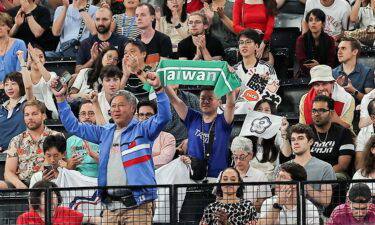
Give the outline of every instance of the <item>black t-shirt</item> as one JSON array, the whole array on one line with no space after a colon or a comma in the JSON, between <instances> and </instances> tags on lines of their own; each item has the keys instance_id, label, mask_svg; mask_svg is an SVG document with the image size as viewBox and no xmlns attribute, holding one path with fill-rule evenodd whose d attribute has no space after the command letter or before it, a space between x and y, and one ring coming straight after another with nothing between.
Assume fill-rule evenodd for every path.
<instances>
[{"instance_id":1,"label":"black t-shirt","mask_svg":"<svg viewBox=\"0 0 375 225\"><path fill-rule=\"evenodd\" d=\"M24 21L25 22L23 22L14 36L15 38L22 39L25 43L26 45L31 42L31 43L35 43L44 48L45 50L48 43L46 43L47 38L49 32L46 32L49 30L52 23L51 18L50 12L49 12L48 8L38 5L37 6L31 13L37 23L44 29L44 33L39 37L37 39L31 31L26 16ZM18 6L13 8L8 11L9 15L13 17L14 19L16 15L20 8L20 6Z\"/></svg>"},{"instance_id":2,"label":"black t-shirt","mask_svg":"<svg viewBox=\"0 0 375 225\"><path fill-rule=\"evenodd\" d=\"M355 152L354 144L352 136L350 130L339 125L334 123L332 123L331 127L327 133L320 133L318 134L314 126L312 124L311 126L313 129L315 135L314 139L314 143L311 148L311 152L312 156L329 163L333 166L337 164L339 156L344 155L349 155L354 156Z\"/></svg>"},{"instance_id":3,"label":"black t-shirt","mask_svg":"<svg viewBox=\"0 0 375 225\"><path fill-rule=\"evenodd\" d=\"M91 56L91 49L94 43L97 42L99 44L103 42L109 42L110 46L117 48L120 54L119 58L122 58L124 51L124 46L128 38L125 37L114 32L113 32L111 36L108 40L104 41L100 40L97 35L91 36L88 38L82 41L77 55L76 64L78 65L82 65L89 61L89 60Z\"/></svg>"},{"instance_id":4,"label":"black t-shirt","mask_svg":"<svg viewBox=\"0 0 375 225\"><path fill-rule=\"evenodd\" d=\"M160 57L164 57L169 58L172 56L172 43L170 37L165 34L158 31L155 31L155 33L153 37L149 43L148 44L144 43L146 49L147 55L145 63L150 66L153 67L160 61ZM138 38L141 39L141 35L139 35Z\"/></svg>"},{"instance_id":5,"label":"black t-shirt","mask_svg":"<svg viewBox=\"0 0 375 225\"><path fill-rule=\"evenodd\" d=\"M189 60L193 59L196 53L196 47L193 42L192 37L193 36L189 36L181 41L178 45L178 57L185 57ZM217 56L224 56L224 52L223 47L220 41L215 37L209 34L206 34L206 45L208 50L212 57Z\"/></svg>"}]
</instances>

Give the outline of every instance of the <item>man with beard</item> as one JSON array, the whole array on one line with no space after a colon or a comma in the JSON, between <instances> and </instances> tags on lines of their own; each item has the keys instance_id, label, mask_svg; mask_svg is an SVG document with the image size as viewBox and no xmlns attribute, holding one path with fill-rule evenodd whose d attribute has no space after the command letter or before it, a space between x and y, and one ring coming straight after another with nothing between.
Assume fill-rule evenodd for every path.
<instances>
[{"instance_id":1,"label":"man with beard","mask_svg":"<svg viewBox=\"0 0 375 225\"><path fill-rule=\"evenodd\" d=\"M112 22L113 22L112 13L108 8L103 7L103 8L98 9L95 15L95 26L97 31L97 35L93 35L86 39L81 42L81 45L77 55L76 70L77 74L82 68L88 68L92 67L95 60L101 51L109 46L113 46L117 48L121 54L124 52L124 46L128 38L111 31L110 27Z\"/></svg>"},{"instance_id":2,"label":"man with beard","mask_svg":"<svg viewBox=\"0 0 375 225\"><path fill-rule=\"evenodd\" d=\"M220 60L224 57L224 52L223 47L219 39L208 33L205 31L210 27L206 15L196 12L189 15L188 22L188 29L191 36L184 39L178 44L178 56L180 60L208 60L206 61L215 60Z\"/></svg>"},{"instance_id":3,"label":"man with beard","mask_svg":"<svg viewBox=\"0 0 375 225\"><path fill-rule=\"evenodd\" d=\"M36 100L29 100L25 105L23 109L24 119L27 129L27 130L13 138L9 145L5 167L4 177L8 187L23 188L28 188L32 175L39 171L44 161L44 154L42 148L45 138L50 135L63 135L63 134L49 129L44 125L44 121L46 118L46 109L44 104Z\"/></svg>"},{"instance_id":4,"label":"man with beard","mask_svg":"<svg viewBox=\"0 0 375 225\"><path fill-rule=\"evenodd\" d=\"M67 139L66 157L68 161L67 168L70 169L74 169L78 171L82 174L86 176L93 177L97 177L98 173L99 147L99 145L89 142L77 136L73 135ZM85 101L80 105L79 114L79 120L81 123L92 124L96 124L96 115L94 105L91 101Z\"/></svg>"},{"instance_id":5,"label":"man with beard","mask_svg":"<svg viewBox=\"0 0 375 225\"><path fill-rule=\"evenodd\" d=\"M317 65L310 70L311 79L309 83L312 87L307 94L303 95L300 101L299 110L300 113L299 120L300 123L310 125L313 123L312 112L312 107L313 99L318 95L325 95L331 97L334 101L334 109L332 112L332 117L331 121L340 125L344 127L348 128L352 126L352 121L354 116L355 102L354 98L348 93L346 92L344 88L337 84L332 74L332 68L326 65Z\"/></svg>"},{"instance_id":6,"label":"man with beard","mask_svg":"<svg viewBox=\"0 0 375 225\"><path fill-rule=\"evenodd\" d=\"M336 180L335 173L331 165L311 155L310 149L314 142L314 134L313 130L309 126L299 123L291 127L289 134L289 139L291 142L291 146L296 159L290 160L304 167L306 171L307 175L307 181L317 181L332 180ZM322 212L323 208L328 206L330 204L332 195L332 184L325 184L315 183L313 184L307 184L305 187L308 197L317 207L320 212ZM276 169L276 175L279 170L279 168Z\"/></svg>"}]
</instances>

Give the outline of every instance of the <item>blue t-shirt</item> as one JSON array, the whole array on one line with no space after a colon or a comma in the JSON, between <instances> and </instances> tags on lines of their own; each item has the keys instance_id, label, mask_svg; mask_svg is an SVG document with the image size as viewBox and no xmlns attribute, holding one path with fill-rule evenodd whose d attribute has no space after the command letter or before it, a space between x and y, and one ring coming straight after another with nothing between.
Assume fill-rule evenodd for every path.
<instances>
[{"instance_id":1,"label":"blue t-shirt","mask_svg":"<svg viewBox=\"0 0 375 225\"><path fill-rule=\"evenodd\" d=\"M228 124L225 120L224 114L218 114L215 123L215 136L212 151L209 159L208 168L208 177L218 177L219 173L224 169L228 167L229 149L230 133L231 135L232 125ZM184 123L187 128L188 132L188 155L203 160L204 156L204 152L202 140L202 113L189 108ZM208 142L209 130L212 123L203 123L204 137L206 146L205 148L207 152L208 146Z\"/></svg>"},{"instance_id":2,"label":"blue t-shirt","mask_svg":"<svg viewBox=\"0 0 375 225\"><path fill-rule=\"evenodd\" d=\"M5 105L0 105L0 147L1 147L3 151L8 148L9 143L12 138L25 131L26 130L26 126L24 122L23 109L23 107L26 102L26 98L24 96L20 101L15 107L10 117L8 119L8 110L3 106Z\"/></svg>"},{"instance_id":3,"label":"blue t-shirt","mask_svg":"<svg viewBox=\"0 0 375 225\"><path fill-rule=\"evenodd\" d=\"M80 138L76 136L72 136L68 138L67 143L66 149L67 155L67 159L73 158L72 157L72 146L76 147L75 148L76 153L83 159L81 163L82 164L77 165L75 169L85 176L94 177L98 177L98 165L96 161L91 157L87 154L87 152L83 147L83 139ZM89 142L89 144L93 150L94 151L98 153L99 153L99 145L92 143Z\"/></svg>"},{"instance_id":4,"label":"blue t-shirt","mask_svg":"<svg viewBox=\"0 0 375 225\"><path fill-rule=\"evenodd\" d=\"M355 69L351 72L353 73L348 74L348 78L352 81L353 88L354 86L359 92L364 93L366 87L367 88L373 88L375 87L374 82L374 74L372 70L368 67L360 63L356 63ZM343 72L343 68L342 64L332 70L333 76L336 80L340 74L338 73Z\"/></svg>"},{"instance_id":5,"label":"blue t-shirt","mask_svg":"<svg viewBox=\"0 0 375 225\"><path fill-rule=\"evenodd\" d=\"M5 77L8 73L13 72L19 71L21 70L20 63L17 57L16 52L21 49L24 53L25 60L26 60L27 52L26 46L23 40L17 39L15 39L12 46L11 47L4 55L0 55L0 82L3 82Z\"/></svg>"}]
</instances>

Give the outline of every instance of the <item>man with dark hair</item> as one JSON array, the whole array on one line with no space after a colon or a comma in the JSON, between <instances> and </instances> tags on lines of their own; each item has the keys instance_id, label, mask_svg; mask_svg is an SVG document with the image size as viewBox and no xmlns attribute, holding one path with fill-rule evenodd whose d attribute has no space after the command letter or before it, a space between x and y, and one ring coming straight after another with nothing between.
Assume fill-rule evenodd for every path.
<instances>
[{"instance_id":1,"label":"man with dark hair","mask_svg":"<svg viewBox=\"0 0 375 225\"><path fill-rule=\"evenodd\" d=\"M66 147L67 145L66 158L68 161L67 168L73 170L75 169L85 176L93 177L97 177L98 175L99 148L99 145L89 142L72 134L67 140ZM94 104L90 101L84 101L79 108L79 121L83 123L96 125L96 112Z\"/></svg>"},{"instance_id":2,"label":"man with dark hair","mask_svg":"<svg viewBox=\"0 0 375 225\"><path fill-rule=\"evenodd\" d=\"M182 40L178 45L178 55L179 59L188 60L205 60L209 61L214 60L219 60L223 59L224 55L224 51L221 42L217 38L206 32L209 27L209 23L207 17L203 14L196 12L190 14L187 21L188 25L188 29L190 36Z\"/></svg>"},{"instance_id":3,"label":"man with dark hair","mask_svg":"<svg viewBox=\"0 0 375 225\"><path fill-rule=\"evenodd\" d=\"M106 189L100 189L98 194L106 208L103 212L102 224L118 224L119 220L123 224L140 224L151 225L152 221L154 205L153 203L157 196L157 190L154 188L135 188L130 190L122 187L129 185L133 186L156 185L154 167L151 148L153 142L163 128L171 118L170 103L158 76L156 73L147 73L145 78L155 91L157 98L158 111L156 115L151 117L147 120L140 122L134 119L134 115L136 111L136 98L132 93L122 90L113 93L109 101L111 117L115 123L102 126L79 123L72 113L70 108L65 99L66 86L58 92L54 89L58 83L55 79L51 84L52 90L57 99L60 118L66 130L71 133L79 137L100 145L98 186L102 187L111 186L122 186L121 188L105 190Z\"/></svg>"},{"instance_id":4,"label":"man with dark hair","mask_svg":"<svg viewBox=\"0 0 375 225\"><path fill-rule=\"evenodd\" d=\"M137 26L142 31L138 38L145 44L147 55L145 62L152 67L155 68L159 61L162 59L170 58L172 55L172 43L170 37L154 29L155 17L155 10L153 6L147 3L142 3L138 5L136 10Z\"/></svg>"},{"instance_id":5,"label":"man with dark hair","mask_svg":"<svg viewBox=\"0 0 375 225\"><path fill-rule=\"evenodd\" d=\"M169 133L161 131L159 135L153 143L152 150L152 156L155 168L158 168L170 162L173 158L175 154L176 148L176 141L174 137ZM153 102L149 101L138 102L137 109L137 117L140 122L144 121L155 115L157 112L157 107Z\"/></svg>"},{"instance_id":6,"label":"man with dark hair","mask_svg":"<svg viewBox=\"0 0 375 225\"><path fill-rule=\"evenodd\" d=\"M310 70L311 79L309 83L312 87L307 94L303 95L300 101L299 110L300 115L299 118L299 122L305 124L309 125L313 123L312 112L312 106L314 98L318 95L325 95L331 97L335 102L334 106L334 110L332 113L332 122L339 124L344 127L349 128L352 126L352 122L354 115L355 103L354 99L350 94L345 91L345 89L336 83L334 78L332 75L332 70L330 66L324 65L317 65Z\"/></svg>"},{"instance_id":7,"label":"man with dark hair","mask_svg":"<svg viewBox=\"0 0 375 225\"><path fill-rule=\"evenodd\" d=\"M297 210L298 198L298 188L297 184L284 184L282 185L276 185L275 196L269 198L264 201L261 210L260 217L257 224L263 225L274 224L298 224ZM298 182L307 180L307 175L304 167L294 162L287 162L280 165L275 181L283 182L292 181L296 181ZM319 224L319 214L317 209L307 198L306 200L305 213L306 224L311 225L315 225Z\"/></svg>"},{"instance_id":8,"label":"man with dark hair","mask_svg":"<svg viewBox=\"0 0 375 225\"><path fill-rule=\"evenodd\" d=\"M291 161L297 163L305 168L307 175L307 181L317 181L332 180L336 180L335 172L330 164L319 159L311 155L310 149L314 142L314 133L311 127L300 123L292 126L289 132L289 139L291 143L291 148L296 158ZM322 184L318 184L306 185L305 190L309 199L317 206L320 212L331 203L332 191L332 184ZM278 169L274 170L278 172Z\"/></svg>"},{"instance_id":9,"label":"man with dark hair","mask_svg":"<svg viewBox=\"0 0 375 225\"><path fill-rule=\"evenodd\" d=\"M23 113L24 111L24 119L27 129L27 130L16 136L10 142L7 154L4 177L9 187L22 188L26 188L30 185L30 180L33 174L39 171L44 160L44 154L42 150L43 143L47 136L61 134L48 128L44 125L44 121L46 118L46 109L43 103L36 100L29 100L24 106Z\"/></svg>"},{"instance_id":10,"label":"man with dark hair","mask_svg":"<svg viewBox=\"0 0 375 225\"><path fill-rule=\"evenodd\" d=\"M342 204L336 207L332 213L328 221L327 225L336 225L369 224L375 224L375 206L372 202L372 198L370 189L367 184L362 183L358 183L353 185L349 191L348 200L345 204Z\"/></svg>"},{"instance_id":11,"label":"man with dark hair","mask_svg":"<svg viewBox=\"0 0 375 225\"><path fill-rule=\"evenodd\" d=\"M354 96L354 97L358 102L362 100L363 96L373 90L375 86L374 81L374 71L367 66L360 63L357 60L360 54L361 45L357 39L351 38L342 38L338 46L338 59L341 64L333 70L333 75L339 85L343 86L348 93Z\"/></svg>"},{"instance_id":12,"label":"man with dark hair","mask_svg":"<svg viewBox=\"0 0 375 225\"><path fill-rule=\"evenodd\" d=\"M312 127L314 132L314 143L311 148L311 155L332 165L338 180L348 180L351 176L351 162L355 154L355 148L352 133L349 129L332 122L334 107L334 102L330 97L323 95L317 95L313 101L312 113L313 121Z\"/></svg>"},{"instance_id":13,"label":"man with dark hair","mask_svg":"<svg viewBox=\"0 0 375 225\"><path fill-rule=\"evenodd\" d=\"M368 126L361 128L356 139L356 148L355 161L356 169L360 169L360 162L362 161L363 153L364 149L365 151L365 146L370 137L374 134L375 130L374 131L375 121L375 99L372 99L369 103L367 107L367 109L371 122Z\"/></svg>"},{"instance_id":14,"label":"man with dark hair","mask_svg":"<svg viewBox=\"0 0 375 225\"><path fill-rule=\"evenodd\" d=\"M95 26L97 31L97 35L92 35L88 38L82 41L78 52L77 57L75 72L78 73L82 69L86 68L90 68L93 66L94 62L101 51L109 46L114 46L122 54L124 50L124 45L128 38L111 31L111 25L113 21L112 14L111 10L105 7L102 7L96 11L95 16Z\"/></svg>"}]
</instances>

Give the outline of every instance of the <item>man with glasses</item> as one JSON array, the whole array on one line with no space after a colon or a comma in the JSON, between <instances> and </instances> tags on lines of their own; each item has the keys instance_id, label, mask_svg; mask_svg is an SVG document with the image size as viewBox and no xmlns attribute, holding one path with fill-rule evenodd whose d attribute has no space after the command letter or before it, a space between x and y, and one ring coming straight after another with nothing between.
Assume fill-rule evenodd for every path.
<instances>
[{"instance_id":1,"label":"man with glasses","mask_svg":"<svg viewBox=\"0 0 375 225\"><path fill-rule=\"evenodd\" d=\"M190 36L182 40L178 45L178 56L180 60L205 60L209 61L214 60L222 60L224 55L224 50L222 45L219 39L208 33L205 32L209 27L208 19L205 15L197 12L191 13L188 18L188 31Z\"/></svg>"},{"instance_id":2,"label":"man with glasses","mask_svg":"<svg viewBox=\"0 0 375 225\"><path fill-rule=\"evenodd\" d=\"M334 109L332 112L332 122L340 125L344 127L348 128L352 126L352 121L354 116L355 102L354 98L350 94L346 92L344 88L337 84L332 74L332 68L326 65L317 65L310 70L311 79L309 83L312 87L307 94L303 95L300 101L299 110L300 113L299 118L299 122L305 124L309 125L313 123L312 113L311 112L312 108L313 100L317 95L325 95L331 97L334 101Z\"/></svg>"},{"instance_id":3,"label":"man with glasses","mask_svg":"<svg viewBox=\"0 0 375 225\"><path fill-rule=\"evenodd\" d=\"M251 167L250 163L253 157L253 144L251 140L247 138L238 136L233 139L231 147L232 155L232 161L234 162L234 166L239 172L244 183L245 182L268 182L267 176L261 171ZM245 185L244 196L245 199L252 201L253 204L258 212L259 212L263 202L265 199L272 196L271 190L269 185Z\"/></svg>"},{"instance_id":4,"label":"man with glasses","mask_svg":"<svg viewBox=\"0 0 375 225\"><path fill-rule=\"evenodd\" d=\"M67 139L66 150L66 157L68 161L67 168L73 170L77 170L82 174L86 176L93 177L97 177L98 175L99 148L99 145L89 142L77 136L73 135ZM96 125L96 116L94 106L91 101L85 101L80 105L79 112L79 122L83 123Z\"/></svg>"},{"instance_id":5,"label":"man with glasses","mask_svg":"<svg viewBox=\"0 0 375 225\"><path fill-rule=\"evenodd\" d=\"M327 225L342 225L365 224L375 224L375 205L370 201L372 201L370 188L366 184L358 183L353 185L349 191L348 200L345 204L342 204L336 207L332 213L328 221Z\"/></svg>"},{"instance_id":6,"label":"man with glasses","mask_svg":"<svg viewBox=\"0 0 375 225\"><path fill-rule=\"evenodd\" d=\"M260 216L257 224L261 225L276 224L284 225L289 224L298 224L298 199L298 190L297 184L277 184L275 190L275 195L267 199L263 204L261 208ZM301 182L307 180L307 176L306 171L304 167L294 162L287 162L280 165L275 181L280 182ZM305 215L304 219L306 219L306 225L319 225L319 216L317 208L314 206L310 200L306 199L305 210Z\"/></svg>"},{"instance_id":7,"label":"man with glasses","mask_svg":"<svg viewBox=\"0 0 375 225\"><path fill-rule=\"evenodd\" d=\"M124 46L127 40L127 38L111 30L111 23L113 22L112 13L110 9L103 7L96 11L95 18L95 25L97 33L82 41L77 56L76 66L75 70L77 74L81 69L85 68L89 68L93 67L94 62L102 50L110 46L113 46L118 49L121 54L124 52Z\"/></svg>"},{"instance_id":8,"label":"man with glasses","mask_svg":"<svg viewBox=\"0 0 375 225\"><path fill-rule=\"evenodd\" d=\"M153 143L152 150L152 156L155 168L158 168L172 161L176 151L176 141L173 135L167 132L161 131L159 135ZM138 102L137 109L137 117L140 122L144 121L155 115L157 112L157 107L153 102L149 101Z\"/></svg>"}]
</instances>

